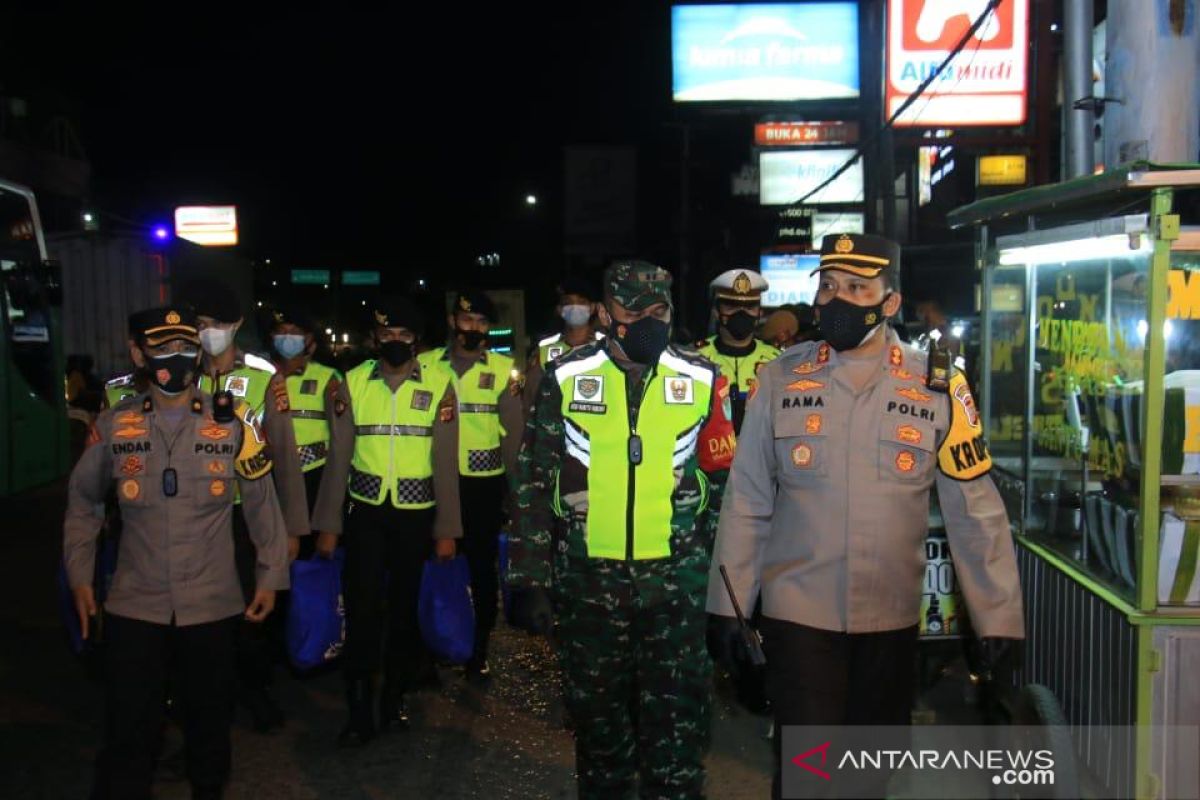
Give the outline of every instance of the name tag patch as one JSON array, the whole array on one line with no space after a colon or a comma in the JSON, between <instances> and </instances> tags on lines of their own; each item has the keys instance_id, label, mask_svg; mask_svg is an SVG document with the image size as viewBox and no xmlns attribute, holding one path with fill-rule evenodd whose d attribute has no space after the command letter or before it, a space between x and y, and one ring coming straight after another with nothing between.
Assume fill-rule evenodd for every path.
<instances>
[{"instance_id":1,"label":"name tag patch","mask_svg":"<svg viewBox=\"0 0 1200 800\"><path fill-rule=\"evenodd\" d=\"M664 399L667 404L694 404L694 382L691 377L683 376L669 377L665 379Z\"/></svg>"},{"instance_id":2,"label":"name tag patch","mask_svg":"<svg viewBox=\"0 0 1200 800\"><path fill-rule=\"evenodd\" d=\"M572 402L569 405L569 410L573 412L579 413L602 414L606 413L606 404L600 403Z\"/></svg>"},{"instance_id":3,"label":"name tag patch","mask_svg":"<svg viewBox=\"0 0 1200 800\"><path fill-rule=\"evenodd\" d=\"M604 376L598 375L581 375L574 378L573 401L581 403L599 403L603 401L604 381Z\"/></svg>"},{"instance_id":4,"label":"name tag patch","mask_svg":"<svg viewBox=\"0 0 1200 800\"><path fill-rule=\"evenodd\" d=\"M553 360L562 355L565 350L566 349L562 346L557 345L549 347L547 352L548 360Z\"/></svg>"}]
</instances>

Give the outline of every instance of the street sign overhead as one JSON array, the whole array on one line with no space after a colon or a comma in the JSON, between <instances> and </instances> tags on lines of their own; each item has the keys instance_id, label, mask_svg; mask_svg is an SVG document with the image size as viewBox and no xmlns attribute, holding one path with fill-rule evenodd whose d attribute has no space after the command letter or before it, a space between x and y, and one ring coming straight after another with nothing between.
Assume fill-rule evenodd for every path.
<instances>
[{"instance_id":1,"label":"street sign overhead","mask_svg":"<svg viewBox=\"0 0 1200 800\"><path fill-rule=\"evenodd\" d=\"M311 269L293 269L291 272L291 283L298 284L324 285L330 282L331 270Z\"/></svg>"},{"instance_id":2,"label":"street sign overhead","mask_svg":"<svg viewBox=\"0 0 1200 800\"><path fill-rule=\"evenodd\" d=\"M376 286L380 284L380 271L356 271L348 270L342 272L341 281L343 285Z\"/></svg>"}]
</instances>

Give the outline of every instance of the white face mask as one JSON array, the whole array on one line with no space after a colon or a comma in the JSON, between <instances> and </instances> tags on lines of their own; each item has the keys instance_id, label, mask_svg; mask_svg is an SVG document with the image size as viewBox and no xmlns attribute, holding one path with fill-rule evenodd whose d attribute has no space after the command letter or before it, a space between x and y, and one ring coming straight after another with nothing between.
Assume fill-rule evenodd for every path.
<instances>
[{"instance_id":1,"label":"white face mask","mask_svg":"<svg viewBox=\"0 0 1200 800\"><path fill-rule=\"evenodd\" d=\"M234 336L234 330L229 328L211 327L198 332L202 347L209 356L218 356L227 350L233 342Z\"/></svg>"},{"instance_id":2,"label":"white face mask","mask_svg":"<svg viewBox=\"0 0 1200 800\"><path fill-rule=\"evenodd\" d=\"M562 308L561 316L569 327L581 327L587 324L591 316L591 308L587 305L567 305Z\"/></svg>"}]
</instances>

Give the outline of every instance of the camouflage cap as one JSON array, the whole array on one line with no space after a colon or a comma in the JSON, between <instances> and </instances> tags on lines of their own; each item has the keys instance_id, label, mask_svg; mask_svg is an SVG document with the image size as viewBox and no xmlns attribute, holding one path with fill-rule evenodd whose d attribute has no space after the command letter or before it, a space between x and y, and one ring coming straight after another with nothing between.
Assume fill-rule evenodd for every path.
<instances>
[{"instance_id":1,"label":"camouflage cap","mask_svg":"<svg viewBox=\"0 0 1200 800\"><path fill-rule=\"evenodd\" d=\"M671 295L672 276L668 271L661 267L639 260L625 260L612 263L606 271L604 280L606 292L619 304L630 311L640 311L658 303L672 304Z\"/></svg>"}]
</instances>

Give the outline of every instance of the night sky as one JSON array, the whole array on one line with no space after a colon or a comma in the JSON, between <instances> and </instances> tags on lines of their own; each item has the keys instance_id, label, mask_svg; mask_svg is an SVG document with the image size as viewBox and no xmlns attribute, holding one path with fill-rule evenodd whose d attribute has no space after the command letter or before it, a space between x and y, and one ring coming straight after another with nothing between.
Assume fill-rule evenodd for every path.
<instances>
[{"instance_id":1,"label":"night sky","mask_svg":"<svg viewBox=\"0 0 1200 800\"><path fill-rule=\"evenodd\" d=\"M101 3L67 14L43 7L10 14L0 33L0 82L5 92L66 111L75 121L93 168L94 206L141 221L168 220L172 206L192 202L233 202L240 206L244 252L304 266L362 266L406 270L416 263L447 270L517 238L533 260L556 265L561 251L562 147L570 143L644 144L670 137L669 2L636 2L579 4L415 3L387 12L338 12L338 5L274 16L248 16L247 6L189 5L132 13ZM524 195L533 192L543 200L535 210L524 206Z\"/></svg>"}]
</instances>

